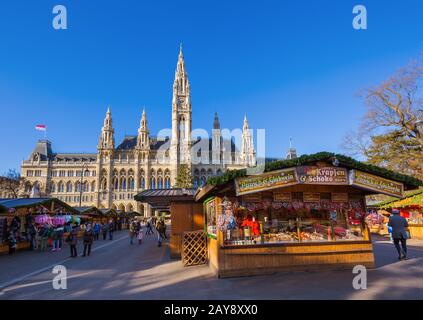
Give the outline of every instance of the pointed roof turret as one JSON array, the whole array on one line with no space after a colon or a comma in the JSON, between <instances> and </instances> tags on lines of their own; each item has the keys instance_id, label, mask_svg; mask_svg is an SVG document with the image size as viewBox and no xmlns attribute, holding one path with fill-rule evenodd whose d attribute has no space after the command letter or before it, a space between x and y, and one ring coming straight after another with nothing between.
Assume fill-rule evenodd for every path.
<instances>
[{"instance_id":1,"label":"pointed roof turret","mask_svg":"<svg viewBox=\"0 0 423 320\"><path fill-rule=\"evenodd\" d=\"M213 128L214 129L220 129L220 123L217 112L216 112L214 117Z\"/></svg>"},{"instance_id":2,"label":"pointed roof turret","mask_svg":"<svg viewBox=\"0 0 423 320\"><path fill-rule=\"evenodd\" d=\"M249 127L248 120L246 115L245 113L244 119L244 123L243 128L244 130L249 129Z\"/></svg>"}]
</instances>

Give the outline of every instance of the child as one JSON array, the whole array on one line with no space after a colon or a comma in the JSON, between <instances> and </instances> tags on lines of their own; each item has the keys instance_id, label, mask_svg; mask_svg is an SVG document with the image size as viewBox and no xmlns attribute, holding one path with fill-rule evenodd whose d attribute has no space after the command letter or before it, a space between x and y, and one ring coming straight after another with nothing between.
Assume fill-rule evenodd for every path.
<instances>
[{"instance_id":1,"label":"child","mask_svg":"<svg viewBox=\"0 0 423 320\"><path fill-rule=\"evenodd\" d=\"M140 228L137 234L138 243L141 244L143 239L143 230L141 226L140 227Z\"/></svg>"}]
</instances>

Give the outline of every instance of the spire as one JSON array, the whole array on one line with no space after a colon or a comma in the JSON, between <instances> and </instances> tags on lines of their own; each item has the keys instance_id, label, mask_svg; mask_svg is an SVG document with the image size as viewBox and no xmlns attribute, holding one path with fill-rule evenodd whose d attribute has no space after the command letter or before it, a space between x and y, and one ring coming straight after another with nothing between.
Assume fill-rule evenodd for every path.
<instances>
[{"instance_id":1,"label":"spire","mask_svg":"<svg viewBox=\"0 0 423 320\"><path fill-rule=\"evenodd\" d=\"M249 127L249 126L246 114L245 114L244 118L244 122L243 129L244 131L250 128Z\"/></svg>"},{"instance_id":2,"label":"spire","mask_svg":"<svg viewBox=\"0 0 423 320\"><path fill-rule=\"evenodd\" d=\"M112 123L112 118L110 109L110 105L107 110L99 141L98 149L114 149L114 131Z\"/></svg>"},{"instance_id":3,"label":"spire","mask_svg":"<svg viewBox=\"0 0 423 320\"><path fill-rule=\"evenodd\" d=\"M240 157L241 163L247 166L252 166L256 165L256 160L255 155L254 144L251 130L249 128L248 120L246 114L244 117L244 122L242 135L241 152Z\"/></svg>"},{"instance_id":4,"label":"spire","mask_svg":"<svg viewBox=\"0 0 423 320\"><path fill-rule=\"evenodd\" d=\"M184 57L182 49L182 45L181 43L178 59L177 65L175 73L174 88L174 97L176 92L177 95L181 95L188 96L189 98L190 88L189 82L188 78L188 75L186 71Z\"/></svg>"},{"instance_id":5,"label":"spire","mask_svg":"<svg viewBox=\"0 0 423 320\"><path fill-rule=\"evenodd\" d=\"M213 129L220 129L220 123L217 112L216 111L214 118Z\"/></svg>"},{"instance_id":6,"label":"spire","mask_svg":"<svg viewBox=\"0 0 423 320\"><path fill-rule=\"evenodd\" d=\"M147 150L150 148L149 133L146 114L145 109L143 109L142 116L140 122L140 126L138 130L137 143L137 149L140 149Z\"/></svg>"},{"instance_id":7,"label":"spire","mask_svg":"<svg viewBox=\"0 0 423 320\"><path fill-rule=\"evenodd\" d=\"M143 108L142 117L141 116L140 126L140 130L147 130L148 132L148 128L146 115L145 108Z\"/></svg>"}]
</instances>

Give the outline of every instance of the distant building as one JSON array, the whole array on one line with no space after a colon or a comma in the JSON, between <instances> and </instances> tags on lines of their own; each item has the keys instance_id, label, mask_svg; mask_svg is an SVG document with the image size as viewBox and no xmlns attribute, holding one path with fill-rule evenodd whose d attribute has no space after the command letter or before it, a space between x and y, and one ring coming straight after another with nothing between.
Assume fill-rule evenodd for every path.
<instances>
[{"instance_id":1,"label":"distant building","mask_svg":"<svg viewBox=\"0 0 423 320\"><path fill-rule=\"evenodd\" d=\"M190 85L181 46L178 59L173 87L172 111L172 133L170 138L162 139L150 136L146 112L142 112L138 133L134 136L126 136L119 145L115 148L114 130L110 108L107 110L96 153L87 154L75 153L53 153L50 141L40 139L28 160L22 161L21 174L27 181L23 192L29 194L34 190L38 190L43 194L55 197L73 206L79 206L81 189L82 193L81 206L95 206L101 209L110 208L129 212L136 211L151 215L146 205L137 203L133 196L144 189L167 189L174 186L180 164L186 164L190 167L194 180L194 188L203 185L210 176L219 175L229 169L238 169L256 165L256 155L247 117L244 118L241 141L239 150L233 140L223 139L218 116L215 113L211 139L192 141L192 110Z\"/></svg>"},{"instance_id":2,"label":"distant building","mask_svg":"<svg viewBox=\"0 0 423 320\"><path fill-rule=\"evenodd\" d=\"M295 149L292 145L292 139L290 139L290 147L289 147L287 155L286 154L286 159L293 159L297 158L297 154L296 147Z\"/></svg>"}]
</instances>

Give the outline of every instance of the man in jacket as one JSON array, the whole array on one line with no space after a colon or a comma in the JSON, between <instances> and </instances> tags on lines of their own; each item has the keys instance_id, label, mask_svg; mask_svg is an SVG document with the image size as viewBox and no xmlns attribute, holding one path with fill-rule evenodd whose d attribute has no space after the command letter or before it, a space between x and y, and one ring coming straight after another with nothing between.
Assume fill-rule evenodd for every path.
<instances>
[{"instance_id":1,"label":"man in jacket","mask_svg":"<svg viewBox=\"0 0 423 320\"><path fill-rule=\"evenodd\" d=\"M97 221L94 225L93 230L94 234L94 238L95 240L99 240L99 236L100 230L101 228L99 223Z\"/></svg>"},{"instance_id":2,"label":"man in jacket","mask_svg":"<svg viewBox=\"0 0 423 320\"><path fill-rule=\"evenodd\" d=\"M89 256L91 251L91 247L93 242L94 236L94 234L91 228L91 226L92 225L88 224L85 231L84 232L83 240L84 246L84 251L82 256L84 257L87 255ZM88 248L88 253L87 251Z\"/></svg>"},{"instance_id":3,"label":"man in jacket","mask_svg":"<svg viewBox=\"0 0 423 320\"><path fill-rule=\"evenodd\" d=\"M159 221L158 219L156 226L156 229L158 233L158 246L160 247L162 243L162 241L164 237L163 235L164 235L166 231L166 227L164 222L162 218L161 217Z\"/></svg>"},{"instance_id":4,"label":"man in jacket","mask_svg":"<svg viewBox=\"0 0 423 320\"><path fill-rule=\"evenodd\" d=\"M136 225L135 221L133 221L130 223L129 230L130 243L131 245L133 244L133 240L136 234Z\"/></svg>"},{"instance_id":5,"label":"man in jacket","mask_svg":"<svg viewBox=\"0 0 423 320\"><path fill-rule=\"evenodd\" d=\"M109 225L109 240L113 240L113 233L115 230L115 225L113 221L114 220L110 220Z\"/></svg>"},{"instance_id":6,"label":"man in jacket","mask_svg":"<svg viewBox=\"0 0 423 320\"><path fill-rule=\"evenodd\" d=\"M71 230L70 235L70 245L71 257L77 257L77 250L78 234L78 230L76 226Z\"/></svg>"},{"instance_id":7,"label":"man in jacket","mask_svg":"<svg viewBox=\"0 0 423 320\"><path fill-rule=\"evenodd\" d=\"M109 229L109 225L106 221L106 223L103 223L101 228L103 237L103 240L106 240L107 237L107 233Z\"/></svg>"},{"instance_id":8,"label":"man in jacket","mask_svg":"<svg viewBox=\"0 0 423 320\"><path fill-rule=\"evenodd\" d=\"M392 236L394 243L399 255L398 260L402 260L407 258L407 250L406 241L408 237L407 231L408 229L408 223L406 219L400 215L399 209L393 209L392 214L389 219L388 226L392 228ZM400 241L401 243L401 248L400 245Z\"/></svg>"}]
</instances>

